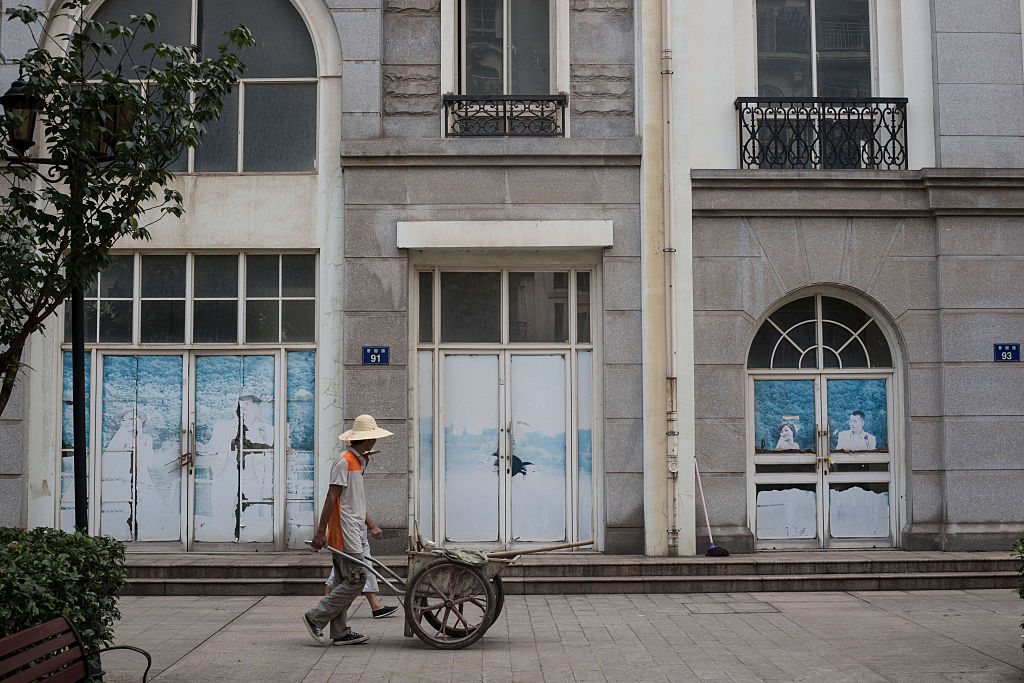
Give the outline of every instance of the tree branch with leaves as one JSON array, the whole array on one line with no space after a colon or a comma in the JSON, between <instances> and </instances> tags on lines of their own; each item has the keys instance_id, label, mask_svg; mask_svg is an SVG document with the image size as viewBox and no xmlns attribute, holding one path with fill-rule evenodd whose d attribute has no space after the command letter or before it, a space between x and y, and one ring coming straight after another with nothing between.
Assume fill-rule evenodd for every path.
<instances>
[{"instance_id":1,"label":"tree branch with leaves","mask_svg":"<svg viewBox=\"0 0 1024 683\"><path fill-rule=\"evenodd\" d=\"M42 149L49 162L41 165L25 159L11 141L21 119L15 112L3 111L0 141L0 169L5 189L0 194L0 414L8 403L23 367L22 357L30 336L40 331L75 287L86 287L109 262L109 251L121 239L148 239L151 224L165 215L181 216L185 210L182 194L171 186L174 176L170 168L188 148L199 147L206 133L206 125L220 118L223 101L246 68L237 53L255 40L244 26L228 32L216 55L204 55L196 45L171 45L151 40L159 21L155 14L132 15L126 23L102 22L83 17L90 0L64 0L51 18L27 5L5 10L6 18L29 25L39 45L17 60L25 94L38 104ZM61 25L70 28L54 34Z\"/></svg>"}]
</instances>

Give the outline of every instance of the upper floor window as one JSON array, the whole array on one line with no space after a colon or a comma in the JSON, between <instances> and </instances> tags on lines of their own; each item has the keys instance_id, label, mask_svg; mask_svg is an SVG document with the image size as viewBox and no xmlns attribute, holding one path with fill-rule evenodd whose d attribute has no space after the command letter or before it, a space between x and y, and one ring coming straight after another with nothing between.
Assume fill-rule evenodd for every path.
<instances>
[{"instance_id":1,"label":"upper floor window","mask_svg":"<svg viewBox=\"0 0 1024 683\"><path fill-rule=\"evenodd\" d=\"M204 55L213 55L225 39L225 32L241 24L249 28L257 44L240 52L247 69L242 78L225 100L220 120L209 125L206 139L201 147L187 152L171 168L178 172L313 172L316 168L317 69L314 48L304 20L289 0L247 0L240 2L225 0L161 0L155 9L152 0L106 0L93 15L99 21L126 23L131 15L154 11L161 23L154 36L142 35L128 55L136 60L143 56L142 44L153 41L198 45Z\"/></svg>"},{"instance_id":2,"label":"upper floor window","mask_svg":"<svg viewBox=\"0 0 1024 683\"><path fill-rule=\"evenodd\" d=\"M461 6L462 46L462 93L469 95L504 95L508 94L531 95L549 94L551 90L551 10L549 0L463 0Z\"/></svg>"},{"instance_id":3,"label":"upper floor window","mask_svg":"<svg viewBox=\"0 0 1024 683\"><path fill-rule=\"evenodd\" d=\"M869 0L756 0L757 30L758 94L762 97L793 97L862 98L872 96L871 38Z\"/></svg>"}]
</instances>

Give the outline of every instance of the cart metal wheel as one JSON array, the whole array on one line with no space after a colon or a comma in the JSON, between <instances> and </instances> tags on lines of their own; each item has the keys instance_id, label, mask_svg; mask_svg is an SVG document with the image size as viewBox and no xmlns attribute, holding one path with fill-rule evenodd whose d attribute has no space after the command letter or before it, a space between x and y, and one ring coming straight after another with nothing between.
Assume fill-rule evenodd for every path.
<instances>
[{"instance_id":1,"label":"cart metal wheel","mask_svg":"<svg viewBox=\"0 0 1024 683\"><path fill-rule=\"evenodd\" d=\"M495 595L495 608L494 615L491 622L493 624L498 618L503 608L504 600L504 591L502 579L499 575L495 575L492 579L493 588Z\"/></svg>"},{"instance_id":2,"label":"cart metal wheel","mask_svg":"<svg viewBox=\"0 0 1024 683\"><path fill-rule=\"evenodd\" d=\"M496 604L494 586L479 568L441 558L429 563L412 577L406 590L405 603L406 618L412 630L424 643L439 649L460 649L477 641L486 631L494 620Z\"/></svg>"}]
</instances>

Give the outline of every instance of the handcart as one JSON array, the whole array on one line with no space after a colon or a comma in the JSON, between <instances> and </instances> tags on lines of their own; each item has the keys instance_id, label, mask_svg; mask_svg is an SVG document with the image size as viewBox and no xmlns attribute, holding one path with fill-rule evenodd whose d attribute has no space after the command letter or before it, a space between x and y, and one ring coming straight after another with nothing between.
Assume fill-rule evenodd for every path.
<instances>
[{"instance_id":1,"label":"handcart","mask_svg":"<svg viewBox=\"0 0 1024 683\"><path fill-rule=\"evenodd\" d=\"M500 575L503 570L517 561L520 554L587 545L590 541L516 551L491 553L474 563L455 554L417 550L407 551L407 577L404 581L391 569L374 558L357 559L328 545L328 550L371 572L392 591L403 599L405 614L405 637L415 635L427 645L440 649L460 649L468 646L480 639L501 613L504 601L504 591Z\"/></svg>"}]
</instances>

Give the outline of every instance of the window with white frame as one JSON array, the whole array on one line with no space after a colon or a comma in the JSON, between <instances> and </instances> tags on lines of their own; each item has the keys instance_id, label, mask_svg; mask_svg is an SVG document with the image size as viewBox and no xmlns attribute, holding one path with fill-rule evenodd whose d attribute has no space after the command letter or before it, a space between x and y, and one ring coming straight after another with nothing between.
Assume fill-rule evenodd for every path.
<instances>
[{"instance_id":1,"label":"window with white frame","mask_svg":"<svg viewBox=\"0 0 1024 683\"><path fill-rule=\"evenodd\" d=\"M872 57L870 9L870 0L756 0L758 93L762 97L801 97L860 98L872 96Z\"/></svg>"},{"instance_id":2,"label":"window with white frame","mask_svg":"<svg viewBox=\"0 0 1024 683\"><path fill-rule=\"evenodd\" d=\"M149 41L198 45L203 55L213 55L225 40L225 32L240 25L250 28L257 46L243 49L240 55L248 69L226 98L220 120L209 125L207 136L202 146L185 154L171 168L178 172L314 172L316 168L317 72L314 48L304 20L289 0L247 0L241 3L222 0L161 0L156 7L148 0L106 0L92 17L100 21L126 23L131 14L156 13L161 24L155 34L140 36L128 55L137 61L145 57L141 46ZM117 54L107 59L119 59Z\"/></svg>"},{"instance_id":3,"label":"window with white frame","mask_svg":"<svg viewBox=\"0 0 1024 683\"><path fill-rule=\"evenodd\" d=\"M511 94L530 95L549 94L552 90L552 21L551 0L462 0L460 16L461 33L462 93L469 95L504 95Z\"/></svg>"},{"instance_id":4,"label":"window with white frame","mask_svg":"<svg viewBox=\"0 0 1024 683\"><path fill-rule=\"evenodd\" d=\"M316 255L308 253L148 254L112 254L110 265L86 289L86 342L92 344L309 344L316 341ZM66 310L64 341L70 342L70 313Z\"/></svg>"}]
</instances>

